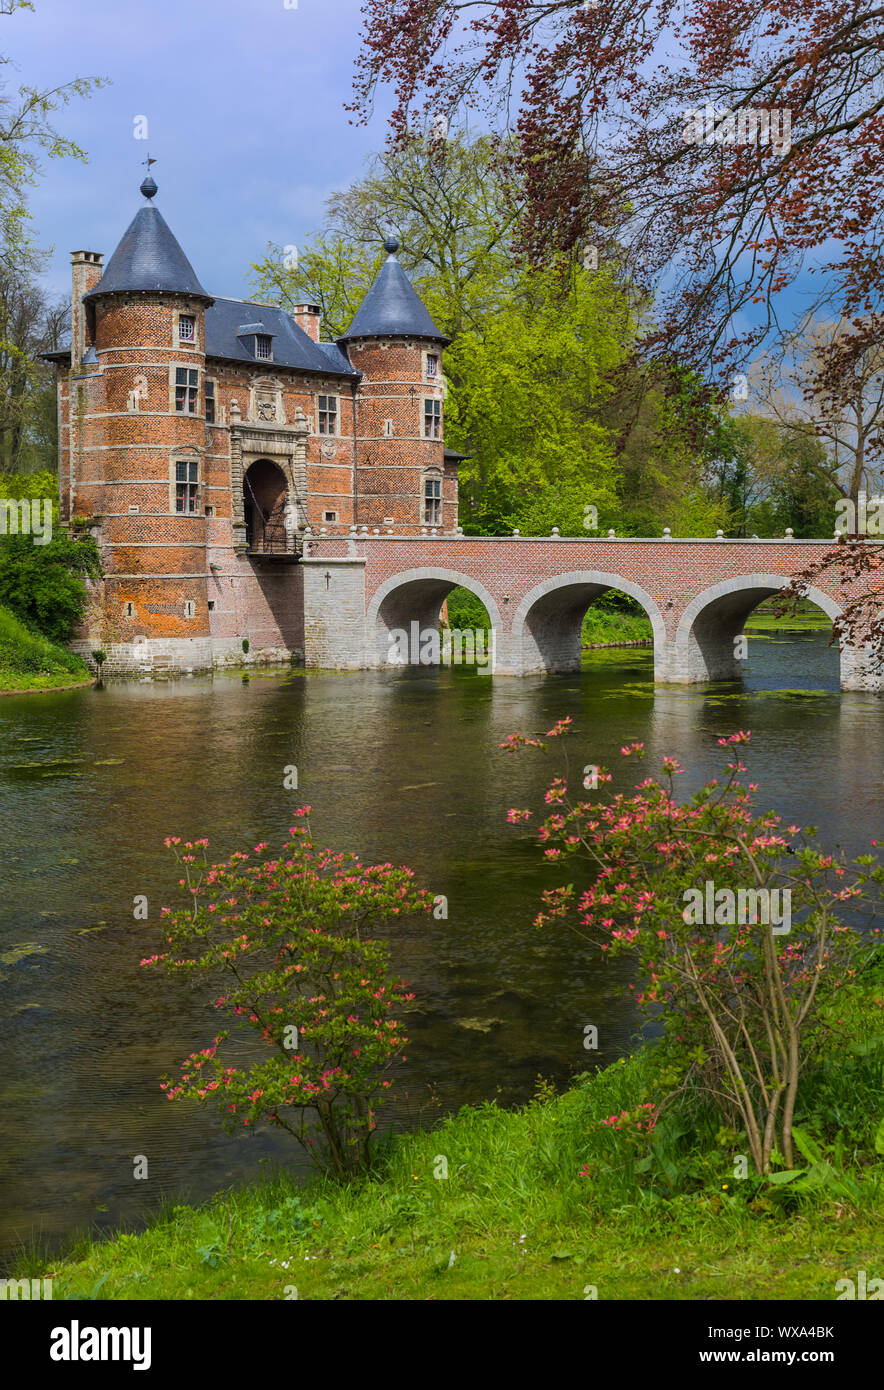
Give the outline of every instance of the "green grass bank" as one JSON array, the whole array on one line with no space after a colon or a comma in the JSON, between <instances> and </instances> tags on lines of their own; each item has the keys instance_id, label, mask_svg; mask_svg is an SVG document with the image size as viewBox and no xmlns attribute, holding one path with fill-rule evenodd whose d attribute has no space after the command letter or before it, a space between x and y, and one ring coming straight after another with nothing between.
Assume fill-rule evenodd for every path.
<instances>
[{"instance_id":1,"label":"green grass bank","mask_svg":"<svg viewBox=\"0 0 884 1390\"><path fill-rule=\"evenodd\" d=\"M24 692L55 689L87 682L91 679L89 669L81 658L29 629L7 609L0 605L0 693Z\"/></svg>"},{"instance_id":2,"label":"green grass bank","mask_svg":"<svg viewBox=\"0 0 884 1390\"><path fill-rule=\"evenodd\" d=\"M811 1066L802 1087L797 1118L805 1154L797 1179L735 1176L745 1144L687 1090L643 1147L630 1147L601 1121L659 1093L657 1048L644 1045L631 1057L579 1078L560 1096L540 1082L537 1098L519 1111L503 1111L491 1103L462 1111L437 1126L384 1141L373 1173L344 1187L321 1177L302 1185L284 1175L219 1194L204 1207L170 1206L143 1231L98 1242L83 1237L61 1261L24 1250L13 1272L19 1277L54 1276L56 1298L134 1299L567 1300L837 1299L837 1280L884 1276L880 1237L884 1173L884 960L879 950L840 997L828 1053Z\"/></svg>"},{"instance_id":3,"label":"green grass bank","mask_svg":"<svg viewBox=\"0 0 884 1390\"><path fill-rule=\"evenodd\" d=\"M652 628L646 613L636 601L615 591L609 591L588 608L582 623L581 640L582 647L628 645L652 642ZM746 630L752 632L828 630L831 626L830 619L812 604L802 601L795 612L779 617L774 614L775 599L767 599L752 612L746 623ZM491 625L486 610L477 597L465 589L456 589L448 596L447 617L451 627L462 629L486 629Z\"/></svg>"}]
</instances>

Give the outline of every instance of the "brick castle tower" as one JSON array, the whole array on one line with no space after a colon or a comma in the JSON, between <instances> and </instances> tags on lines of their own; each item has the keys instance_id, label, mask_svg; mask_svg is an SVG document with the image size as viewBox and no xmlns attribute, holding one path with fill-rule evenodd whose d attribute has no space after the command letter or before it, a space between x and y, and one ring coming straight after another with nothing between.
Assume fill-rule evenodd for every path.
<instances>
[{"instance_id":1,"label":"brick castle tower","mask_svg":"<svg viewBox=\"0 0 884 1390\"><path fill-rule=\"evenodd\" d=\"M62 522L91 530L101 549L106 578L93 589L89 619L76 647L87 656L98 646L106 650L108 670L201 670L242 661L244 646L261 660L298 659L304 649L302 541L310 535L455 533L457 526L457 469L460 457L444 447L442 350L449 340L439 332L396 258L397 241L385 242L388 257L345 335L334 343L320 341L320 310L308 303L289 313L275 306L209 295L154 202L158 186L149 174L140 187L145 200L105 268L99 252L72 252L72 342L69 350L49 355L59 365L59 486Z\"/></svg>"}]
</instances>

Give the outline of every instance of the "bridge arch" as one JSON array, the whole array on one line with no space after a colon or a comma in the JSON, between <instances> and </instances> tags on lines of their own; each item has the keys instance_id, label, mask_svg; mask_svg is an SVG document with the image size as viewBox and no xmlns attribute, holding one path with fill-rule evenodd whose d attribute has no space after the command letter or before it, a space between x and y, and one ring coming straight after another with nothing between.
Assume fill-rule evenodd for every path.
<instances>
[{"instance_id":1,"label":"bridge arch","mask_svg":"<svg viewBox=\"0 0 884 1390\"><path fill-rule=\"evenodd\" d=\"M677 629L668 679L684 683L715 680L740 679L741 663L736 654L735 639L742 633L749 614L766 598L781 591L791 583L791 577L767 573L753 573L723 581L702 591L685 608ZM842 607L835 599L816 587L810 587L806 597L833 620L842 614ZM841 684L849 684L849 673L858 655L849 649L841 648Z\"/></svg>"},{"instance_id":2,"label":"bridge arch","mask_svg":"<svg viewBox=\"0 0 884 1390\"><path fill-rule=\"evenodd\" d=\"M512 647L514 666L523 674L579 671L581 667L581 630L585 612L592 602L609 589L616 589L635 599L644 609L652 625L655 668L658 680L665 663L666 645L666 625L658 604L646 590L619 575L595 570L582 570L561 574L536 585L519 603L512 621Z\"/></svg>"},{"instance_id":3,"label":"bridge arch","mask_svg":"<svg viewBox=\"0 0 884 1390\"><path fill-rule=\"evenodd\" d=\"M438 631L441 607L445 598L455 587L463 587L475 595L485 606L492 626L495 644L500 640L502 621L498 604L483 584L470 576L453 569L437 567L421 567L399 572L380 585L369 604L366 615L367 664L376 667L388 665L394 642L393 633L406 633L409 662L418 662L420 641L425 633Z\"/></svg>"}]
</instances>

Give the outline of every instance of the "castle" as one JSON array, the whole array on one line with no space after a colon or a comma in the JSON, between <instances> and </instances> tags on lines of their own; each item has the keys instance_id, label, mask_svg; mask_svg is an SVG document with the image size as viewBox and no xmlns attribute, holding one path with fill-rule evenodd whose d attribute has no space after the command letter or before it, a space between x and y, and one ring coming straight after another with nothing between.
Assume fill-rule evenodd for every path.
<instances>
[{"instance_id":1,"label":"castle","mask_svg":"<svg viewBox=\"0 0 884 1390\"><path fill-rule=\"evenodd\" d=\"M386 240L387 259L344 336L331 344L320 340L320 309L306 302L293 310L208 294L153 200L158 186L149 174L140 190L145 199L105 267L100 252L73 251L71 348L48 355L58 366L60 508L62 522L91 530L101 549L106 578L93 587L88 619L75 648L86 654L103 647L110 670L205 669L249 659L302 659L304 644L302 557L307 536L426 535L457 534L457 469L462 457L444 446L442 351L447 344L396 259L397 241Z\"/></svg>"},{"instance_id":2,"label":"castle","mask_svg":"<svg viewBox=\"0 0 884 1390\"><path fill-rule=\"evenodd\" d=\"M140 208L105 268L98 252L74 251L72 347L49 355L59 367L59 484L62 521L97 537L105 576L91 587L90 606L75 648L87 656L102 648L110 672L204 671L244 662L295 660L313 668L384 669L392 660L420 663L452 588L466 587L484 604L492 631L492 669L498 676L581 670L582 617L592 600L613 587L643 606L653 630L655 680L685 682L739 677L735 641L752 609L820 555L826 541L697 538L563 537L555 526L548 537L465 537L458 523L457 472L463 456L445 448L442 351L447 343L396 260L396 240L346 333L333 344L320 341L320 309L305 302L286 314L281 308L208 295L153 201L157 184L147 176ZM869 581L830 572L808 595L833 620ZM881 662L842 643L841 680L844 689L882 690Z\"/></svg>"}]
</instances>

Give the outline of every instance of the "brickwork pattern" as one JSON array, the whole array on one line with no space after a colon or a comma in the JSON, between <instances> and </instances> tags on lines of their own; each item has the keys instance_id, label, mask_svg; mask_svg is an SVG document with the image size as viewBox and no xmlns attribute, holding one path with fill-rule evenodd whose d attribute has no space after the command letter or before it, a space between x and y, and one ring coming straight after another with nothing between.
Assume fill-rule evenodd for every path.
<instances>
[{"instance_id":1,"label":"brickwork pattern","mask_svg":"<svg viewBox=\"0 0 884 1390\"><path fill-rule=\"evenodd\" d=\"M646 608L654 633L656 679L682 682L733 677L739 673L733 643L749 613L763 598L779 590L827 546L828 542L502 539L482 538L392 539L378 537L344 541L325 537L308 542L308 564L316 572L323 562L364 560L365 637L361 659L354 658L350 589L342 597L347 609L336 615L336 590L305 586L305 639L308 664L320 664L331 643L313 646L312 633L340 626L343 658L359 666L381 665L389 631L416 618L422 628L436 624L443 596L458 584L471 589L486 604L496 631L497 669L501 674L580 669L580 622L588 603L611 586L629 593ZM842 652L842 684L847 688L882 689L882 671L855 651ZM847 594L834 576L826 576L810 597L832 618L842 611Z\"/></svg>"},{"instance_id":2,"label":"brickwork pattern","mask_svg":"<svg viewBox=\"0 0 884 1390\"><path fill-rule=\"evenodd\" d=\"M457 583L473 590L487 606L495 629L497 670L508 674L579 668L581 619L588 604L609 587L621 588L643 604L653 626L656 678L681 682L738 675L733 641L756 602L781 588L820 546L801 542L582 540L457 538L457 464L444 461L444 384L440 344L420 339L368 339L350 344L349 356L361 379L301 372L269 362L235 362L205 357L205 304L182 294L113 294L82 304L103 273L99 254L75 251L72 255L73 341L71 370L59 375L59 488L62 518L89 516L103 553L107 577L94 588L80 646L107 650L108 670L199 669L244 660L243 640L249 644L248 660L300 658L312 665L375 666L384 663L393 627L435 627L444 597ZM271 559L247 541L245 489L250 476L263 480L251 506L271 497L277 514L289 506L311 531L301 565L293 554ZM844 685L880 690L884 679L859 652L841 653ZM197 465L196 511L179 514L175 502L175 465L184 460ZM428 475L442 484L440 535L427 537L424 489ZM197 372L194 411L176 410L174 373L181 366ZM831 617L841 611L845 597L831 575L812 596ZM319 395L336 397L335 430L320 434ZM443 421L439 439L425 437L425 404L436 401ZM195 318L194 343L177 341L180 314ZM315 311L303 305L298 316L316 342L320 330ZM214 420L206 420L206 381L214 385ZM395 531L394 537L350 534L354 527ZM97 364L81 360L94 345Z\"/></svg>"},{"instance_id":3,"label":"brickwork pattern","mask_svg":"<svg viewBox=\"0 0 884 1390\"><path fill-rule=\"evenodd\" d=\"M72 253L73 344L71 370L59 375L59 490L62 520L88 516L103 554L106 579L94 589L84 643L104 647L123 668L141 669L144 643L183 643L181 651L211 665L212 643L240 645L247 637L251 650L298 656L305 650L303 576L248 552L245 504L262 505L246 491L250 466L266 457L279 473L276 512L292 507L298 520L316 533L344 537L356 524L419 534L424 521L424 481L428 467L442 480L442 527L454 532L457 524L457 468L444 462L444 440L424 438L424 401L443 399L442 359L439 344L417 340L370 340L353 345L353 363L362 379L297 371L271 362L235 362L205 356L205 303L181 293L113 293L82 303L104 273L100 253ZM175 499L176 463L196 463L199 481L194 510L178 514ZM176 409L176 369L196 371L197 392L192 411ZM319 395L336 399L335 431L320 433ZM319 339L318 311L302 305L295 315L314 341ZM182 313L194 318L194 341L179 341L178 323ZM215 418L206 419L207 384L211 383ZM96 364L81 361L90 346L98 353ZM436 373L429 370L427 353L436 358Z\"/></svg>"},{"instance_id":4,"label":"brickwork pattern","mask_svg":"<svg viewBox=\"0 0 884 1390\"><path fill-rule=\"evenodd\" d=\"M385 516L393 516L399 532L419 534L424 523L424 480L429 469L443 482L441 529L455 530L457 523L456 469L444 464L444 420L442 358L438 344L423 340L368 339L350 345L349 353L353 365L364 374L359 390L358 413L357 524L382 527ZM426 438L424 417L426 401L436 401L440 408L440 438ZM437 359L437 374L431 379L426 373L428 352Z\"/></svg>"}]
</instances>

